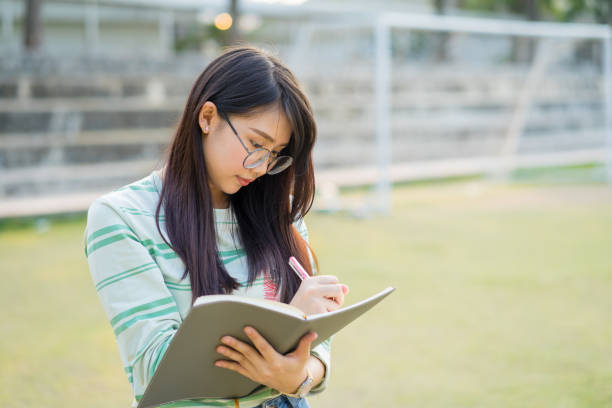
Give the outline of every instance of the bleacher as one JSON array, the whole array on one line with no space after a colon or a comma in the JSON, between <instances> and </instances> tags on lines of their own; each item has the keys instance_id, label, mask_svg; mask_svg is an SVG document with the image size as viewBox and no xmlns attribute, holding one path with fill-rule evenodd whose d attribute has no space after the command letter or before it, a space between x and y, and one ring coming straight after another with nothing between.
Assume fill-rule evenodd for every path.
<instances>
[{"instance_id":1,"label":"bleacher","mask_svg":"<svg viewBox=\"0 0 612 408\"><path fill-rule=\"evenodd\" d=\"M0 80L0 217L32 214L83 210L94 197L144 176L159 166L162 153L169 142L191 85L206 62L193 57L182 60L93 61L89 59L66 61L40 60L38 65L25 58L21 67L13 61L2 69ZM392 88L393 178L397 180L423 176L423 168L433 175L440 174L440 165L450 172L469 172L462 161L480 158L487 163L499 156L506 140L509 123L516 108L517 95L525 79L524 70L483 71L477 75L448 67L442 68L404 67L394 70ZM373 73L347 69L341 76L304 73L300 78L312 103L320 132L314 155L319 180L330 180L338 184L356 184L372 182L376 179L375 102ZM522 138L516 149L519 154L543 154L582 151L597 157L605 143L601 90L598 74L591 72L561 72L543 78L531 103Z\"/></svg>"}]
</instances>

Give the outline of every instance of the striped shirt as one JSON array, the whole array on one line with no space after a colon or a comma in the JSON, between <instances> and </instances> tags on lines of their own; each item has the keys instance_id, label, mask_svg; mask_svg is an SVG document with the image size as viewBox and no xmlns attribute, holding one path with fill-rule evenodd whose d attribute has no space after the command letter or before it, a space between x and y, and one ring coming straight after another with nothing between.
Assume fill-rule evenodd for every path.
<instances>
[{"instance_id":1,"label":"striped shirt","mask_svg":"<svg viewBox=\"0 0 612 408\"><path fill-rule=\"evenodd\" d=\"M150 175L96 199L89 208L84 236L84 248L94 285L115 335L125 372L134 392L132 407L136 407L174 335L191 308L191 287L188 275L182 280L185 266L181 259L163 240L155 224L155 210L160 198L161 182L158 171L153 171ZM268 274L260 274L251 287L247 285L248 271L246 254L235 231L237 225L230 209L214 209L218 253L228 273L241 284L232 294L237 295L278 300L278 292ZM327 387L330 370L330 337L310 351L325 365L325 378L311 393L319 393ZM194 399L163 405L169 407L235 407L234 399ZM278 396L280 392L264 386L253 394L238 400L240 407L253 407L268 399ZM301 235L308 240L305 222L301 219L294 224ZM160 212L160 229L167 238L163 206Z\"/></svg>"}]
</instances>

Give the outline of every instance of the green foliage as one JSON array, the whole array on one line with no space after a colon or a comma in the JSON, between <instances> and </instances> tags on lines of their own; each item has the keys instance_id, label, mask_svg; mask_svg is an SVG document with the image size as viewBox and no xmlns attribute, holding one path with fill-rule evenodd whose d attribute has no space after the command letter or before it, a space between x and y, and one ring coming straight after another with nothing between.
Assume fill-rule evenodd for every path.
<instances>
[{"instance_id":1,"label":"green foliage","mask_svg":"<svg viewBox=\"0 0 612 408\"><path fill-rule=\"evenodd\" d=\"M487 11L499 11L500 1L498 0L463 0L463 8L468 10Z\"/></svg>"},{"instance_id":2,"label":"green foliage","mask_svg":"<svg viewBox=\"0 0 612 408\"><path fill-rule=\"evenodd\" d=\"M534 0L537 14L544 20L550 20L562 22L567 22L574 21L583 16L589 17L600 23L605 23L610 24L612 21L612 0L598 0L594 1L584 0ZM525 0L464 0L462 3L464 9L469 10L492 12L507 12L521 14L525 16L529 16L529 1Z\"/></svg>"},{"instance_id":3,"label":"green foliage","mask_svg":"<svg viewBox=\"0 0 612 408\"><path fill-rule=\"evenodd\" d=\"M612 0L598 0L594 2L593 6L595 17L597 22L607 24L612 24Z\"/></svg>"},{"instance_id":4,"label":"green foliage","mask_svg":"<svg viewBox=\"0 0 612 408\"><path fill-rule=\"evenodd\" d=\"M566 0L562 1L554 0L541 0L541 9L550 17L550 19L562 22L568 22L572 21L586 13L591 14L594 12L593 8L588 6L586 0Z\"/></svg>"},{"instance_id":5,"label":"green foliage","mask_svg":"<svg viewBox=\"0 0 612 408\"><path fill-rule=\"evenodd\" d=\"M225 32L218 30L213 24L207 25L195 24L190 26L178 35L175 41L175 50L178 52L199 50L203 43L208 40L213 40L221 44L225 38Z\"/></svg>"}]
</instances>

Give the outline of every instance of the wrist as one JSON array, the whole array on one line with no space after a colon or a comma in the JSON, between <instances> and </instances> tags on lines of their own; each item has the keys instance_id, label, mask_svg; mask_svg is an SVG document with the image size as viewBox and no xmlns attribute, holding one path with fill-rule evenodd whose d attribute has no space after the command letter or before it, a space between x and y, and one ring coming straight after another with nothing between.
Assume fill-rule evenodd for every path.
<instances>
[{"instance_id":1,"label":"wrist","mask_svg":"<svg viewBox=\"0 0 612 408\"><path fill-rule=\"evenodd\" d=\"M311 373L313 374L314 380L314 384L313 388L319 385L324 379L326 372L326 367L322 360L318 356L311 354L309 361Z\"/></svg>"},{"instance_id":2,"label":"wrist","mask_svg":"<svg viewBox=\"0 0 612 408\"><path fill-rule=\"evenodd\" d=\"M299 398L303 397L313 388L314 384L314 378L310 370L306 364L304 374L300 377L301 379L297 387L293 392L286 392L282 394L284 394L292 397Z\"/></svg>"}]
</instances>

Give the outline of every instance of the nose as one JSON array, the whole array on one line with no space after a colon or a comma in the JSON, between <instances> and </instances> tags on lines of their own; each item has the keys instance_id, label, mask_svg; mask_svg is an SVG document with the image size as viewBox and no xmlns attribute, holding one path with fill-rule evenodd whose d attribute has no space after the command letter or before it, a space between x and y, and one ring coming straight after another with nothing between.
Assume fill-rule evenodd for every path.
<instances>
[{"instance_id":1,"label":"nose","mask_svg":"<svg viewBox=\"0 0 612 408\"><path fill-rule=\"evenodd\" d=\"M257 178L266 174L267 173L267 169L269 162L269 160L265 160L260 164L258 166L251 169L253 172L253 178Z\"/></svg>"}]
</instances>

